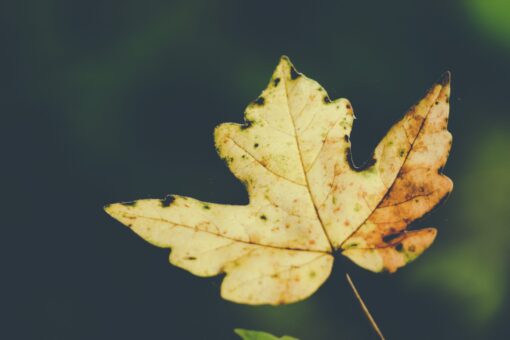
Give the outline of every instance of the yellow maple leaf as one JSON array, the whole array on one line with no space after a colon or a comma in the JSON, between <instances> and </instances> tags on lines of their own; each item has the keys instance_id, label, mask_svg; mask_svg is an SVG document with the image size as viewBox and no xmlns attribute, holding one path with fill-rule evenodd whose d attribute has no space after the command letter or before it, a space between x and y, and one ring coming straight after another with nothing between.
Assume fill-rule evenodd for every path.
<instances>
[{"instance_id":1,"label":"yellow maple leaf","mask_svg":"<svg viewBox=\"0 0 510 340\"><path fill-rule=\"evenodd\" d=\"M281 304L299 301L313 294L329 276L333 262L332 253L338 250L362 267L375 272L386 271L393 272L419 256L434 240L437 230L430 228L406 232L406 228L411 222L427 213L452 190L452 181L441 173L451 146L451 134L446 130L449 110L450 78L447 72L402 119L392 127L375 149L372 158L361 168L354 167L351 158L349 137L354 117L350 102L345 99L332 100L318 83L297 72L287 57L282 57L267 87L257 99L246 108L244 124L225 123L215 129L215 141L217 150L235 176L245 184L249 195L249 205L228 205L203 202L192 198L174 195L163 199L148 199L110 205L105 208L107 212L149 242L159 247L172 248L169 262L199 276L212 276L225 272L220 292L225 299L245 304Z\"/></svg>"}]
</instances>

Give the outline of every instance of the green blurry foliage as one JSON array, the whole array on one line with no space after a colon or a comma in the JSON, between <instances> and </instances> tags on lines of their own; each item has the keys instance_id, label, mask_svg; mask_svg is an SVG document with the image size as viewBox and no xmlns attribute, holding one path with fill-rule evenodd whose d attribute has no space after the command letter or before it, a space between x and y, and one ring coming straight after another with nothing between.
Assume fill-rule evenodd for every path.
<instances>
[{"instance_id":1,"label":"green blurry foliage","mask_svg":"<svg viewBox=\"0 0 510 340\"><path fill-rule=\"evenodd\" d=\"M502 45L506 48L510 49L510 1L506 0L468 0L463 2L469 17L476 27L480 30L484 37L497 43Z\"/></svg>"},{"instance_id":2,"label":"green blurry foliage","mask_svg":"<svg viewBox=\"0 0 510 340\"><path fill-rule=\"evenodd\" d=\"M285 335L281 337L277 337L266 332L257 331L242 329L234 329L235 333L239 335L243 340L297 340L299 339L289 336Z\"/></svg>"},{"instance_id":3,"label":"green blurry foliage","mask_svg":"<svg viewBox=\"0 0 510 340\"><path fill-rule=\"evenodd\" d=\"M267 72L280 54L287 53L331 89L332 95L349 97L360 116L352 138L358 142L361 163L368 155L388 119L396 119L429 83L447 68L453 72L452 111L453 150L445 172L456 182L452 197L433 216L441 227L435 244L423 258L397 276L361 274L358 283L377 321L389 338L408 339L409 330L419 329L416 339L509 339L508 312L510 271L509 242L510 136L508 130L508 81L510 74L510 0L500 0L360 2L353 1L309 2L192 2L183 0L136 2L29 0L2 3L3 28L8 43L5 47L7 86L3 94L15 102L6 106L8 155L15 155L15 161L4 161L6 167L17 166L8 195L14 203L38 194L44 197L29 215L19 203L8 229L20 232L8 239L25 241L8 243L7 251L14 256L4 277L16 279L12 301L3 302L9 311L6 326L15 325L18 338L48 337L69 339L158 338L167 326L175 337L186 334L198 318L204 318L203 327L193 327L194 336L218 334L235 337L231 329L237 325L310 339L367 339L372 333L345 281L338 274L311 300L290 306L245 308L217 300L213 281L210 289L188 288L166 264L147 266L147 276L133 275L133 264L124 258L145 249L133 240L133 246L111 251L112 242L125 244L126 234L108 229L101 212L95 217L98 204L130 195L160 197L168 190L230 202L245 194L240 184L235 194L221 192L225 185L235 186L212 147L207 154L203 145L210 145L212 128L220 121L235 121L254 91L265 84ZM179 147L192 127L206 137L185 148ZM168 300L177 305L185 296L187 309L177 315L168 310ZM184 117L182 106L198 125L185 120L172 130L173 115ZM32 265L34 252L45 265ZM11 119L24 128L21 133L9 123ZM197 181L205 166L210 175ZM66 242L65 238L79 236L80 242ZM400 318L391 317L396 309Z\"/></svg>"},{"instance_id":4,"label":"green blurry foliage","mask_svg":"<svg viewBox=\"0 0 510 340\"><path fill-rule=\"evenodd\" d=\"M510 188L510 158L506 156L510 147L510 133L506 130L495 127L487 130L473 147L471 158L464 167L461 177L456 179L455 197L453 211L457 212L448 225L456 231L448 235L450 239L432 252L414 278L414 284L432 289L442 298L454 300L457 303L447 305L458 318L471 320L472 325L466 327L484 328L501 310L504 302L510 271L508 264L508 241L510 237L508 199Z\"/></svg>"}]
</instances>

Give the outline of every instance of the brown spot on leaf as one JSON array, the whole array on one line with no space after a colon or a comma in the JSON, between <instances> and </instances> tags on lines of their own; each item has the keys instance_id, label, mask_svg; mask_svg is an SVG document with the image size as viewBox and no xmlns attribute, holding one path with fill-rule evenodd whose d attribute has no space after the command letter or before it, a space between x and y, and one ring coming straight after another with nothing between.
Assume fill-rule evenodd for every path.
<instances>
[{"instance_id":1,"label":"brown spot on leaf","mask_svg":"<svg viewBox=\"0 0 510 340\"><path fill-rule=\"evenodd\" d=\"M175 200L175 197L171 195L167 195L164 199L161 200L161 206L163 207L167 207L171 205Z\"/></svg>"},{"instance_id":2,"label":"brown spot on leaf","mask_svg":"<svg viewBox=\"0 0 510 340\"><path fill-rule=\"evenodd\" d=\"M265 98L262 96L258 98L254 101L255 104L259 106L263 106L265 102Z\"/></svg>"},{"instance_id":3,"label":"brown spot on leaf","mask_svg":"<svg viewBox=\"0 0 510 340\"><path fill-rule=\"evenodd\" d=\"M444 86L451 82L450 81L451 75L449 71L445 71L439 79L438 78L437 84Z\"/></svg>"},{"instance_id":4,"label":"brown spot on leaf","mask_svg":"<svg viewBox=\"0 0 510 340\"><path fill-rule=\"evenodd\" d=\"M290 71L291 79L294 80L301 76L294 67L295 66L291 66Z\"/></svg>"},{"instance_id":5,"label":"brown spot on leaf","mask_svg":"<svg viewBox=\"0 0 510 340\"><path fill-rule=\"evenodd\" d=\"M383 236L383 242L388 244L392 243L395 239L399 238L402 235L399 233L393 233L395 234L390 234Z\"/></svg>"},{"instance_id":6,"label":"brown spot on leaf","mask_svg":"<svg viewBox=\"0 0 510 340\"><path fill-rule=\"evenodd\" d=\"M249 128L253 125L253 121L251 120L246 120L244 124L242 125L241 126L241 130L244 130Z\"/></svg>"}]
</instances>

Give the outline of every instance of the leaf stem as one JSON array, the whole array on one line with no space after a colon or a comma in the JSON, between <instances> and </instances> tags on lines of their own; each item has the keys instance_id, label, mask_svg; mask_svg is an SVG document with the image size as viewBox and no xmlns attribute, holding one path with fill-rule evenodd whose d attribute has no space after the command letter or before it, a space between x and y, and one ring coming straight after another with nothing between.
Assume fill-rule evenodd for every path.
<instances>
[{"instance_id":1,"label":"leaf stem","mask_svg":"<svg viewBox=\"0 0 510 340\"><path fill-rule=\"evenodd\" d=\"M385 340L385 339L382 333L374 319L368 309L360 295L353 282L349 274L347 272L346 274L346 278L362 308L363 311L370 322L373 328L381 340Z\"/></svg>"}]
</instances>

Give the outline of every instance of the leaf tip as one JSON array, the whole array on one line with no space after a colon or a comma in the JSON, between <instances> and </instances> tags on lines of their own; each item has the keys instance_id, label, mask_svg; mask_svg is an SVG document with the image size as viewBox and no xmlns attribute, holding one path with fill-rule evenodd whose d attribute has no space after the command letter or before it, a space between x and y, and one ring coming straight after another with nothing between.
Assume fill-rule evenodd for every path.
<instances>
[{"instance_id":1,"label":"leaf tip","mask_svg":"<svg viewBox=\"0 0 510 340\"><path fill-rule=\"evenodd\" d=\"M110 203L103 206L103 210L110 215L117 209L118 205L132 206L135 205L136 201L132 201L134 202L118 203Z\"/></svg>"},{"instance_id":2,"label":"leaf tip","mask_svg":"<svg viewBox=\"0 0 510 340\"><path fill-rule=\"evenodd\" d=\"M436 83L442 86L446 86L450 84L451 80L451 73L448 69L447 71L445 71L437 81Z\"/></svg>"},{"instance_id":3,"label":"leaf tip","mask_svg":"<svg viewBox=\"0 0 510 340\"><path fill-rule=\"evenodd\" d=\"M118 203L110 203L103 206L103 210L110 216L114 218L116 218L115 215L115 213L117 209Z\"/></svg>"},{"instance_id":4,"label":"leaf tip","mask_svg":"<svg viewBox=\"0 0 510 340\"><path fill-rule=\"evenodd\" d=\"M129 201L131 202L126 202L116 203L106 204L103 208L105 212L113 218L120 221L120 222L130 226L129 223L122 221L123 214L126 210L127 209L135 207L137 205L138 201Z\"/></svg>"},{"instance_id":5,"label":"leaf tip","mask_svg":"<svg viewBox=\"0 0 510 340\"><path fill-rule=\"evenodd\" d=\"M289 57L287 55L283 55L280 57L280 61L279 61L280 63L284 62L290 64L292 64Z\"/></svg>"},{"instance_id":6,"label":"leaf tip","mask_svg":"<svg viewBox=\"0 0 510 340\"><path fill-rule=\"evenodd\" d=\"M281 70L285 73L284 74L290 75L290 80L294 80L302 76L302 74L296 70L289 57L283 54L280 58L279 66L284 68Z\"/></svg>"}]
</instances>

